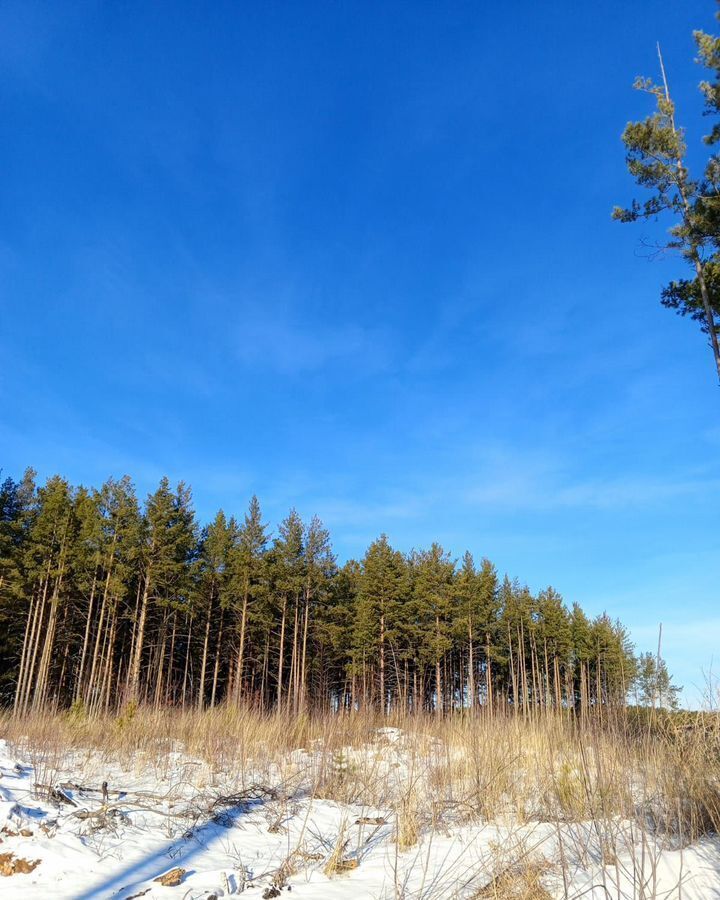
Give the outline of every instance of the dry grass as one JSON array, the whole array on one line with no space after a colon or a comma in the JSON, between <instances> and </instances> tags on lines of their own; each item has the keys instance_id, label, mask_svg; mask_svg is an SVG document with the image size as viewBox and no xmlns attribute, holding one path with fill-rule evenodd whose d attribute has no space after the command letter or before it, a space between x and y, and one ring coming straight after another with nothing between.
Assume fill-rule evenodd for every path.
<instances>
[{"instance_id":1,"label":"dry grass","mask_svg":"<svg viewBox=\"0 0 720 900\"><path fill-rule=\"evenodd\" d=\"M529 864L510 867L494 877L474 895L474 900L551 900L551 896L543 885L541 880L544 873L544 867L538 864Z\"/></svg>"},{"instance_id":2,"label":"dry grass","mask_svg":"<svg viewBox=\"0 0 720 900\"><path fill-rule=\"evenodd\" d=\"M348 860L346 856L347 847L349 843L347 822L343 820L331 851L323 870L327 877L331 878L339 874L357 866L357 862Z\"/></svg>"},{"instance_id":3,"label":"dry grass","mask_svg":"<svg viewBox=\"0 0 720 900\"><path fill-rule=\"evenodd\" d=\"M26 874L32 872L40 864L40 860L29 860L17 857L12 853L0 853L0 876L7 877L18 874Z\"/></svg>"},{"instance_id":4,"label":"dry grass","mask_svg":"<svg viewBox=\"0 0 720 900\"><path fill-rule=\"evenodd\" d=\"M411 788L405 796L401 798L396 815L396 826L395 839L401 852L412 848L419 842L421 834L421 802L415 791Z\"/></svg>"},{"instance_id":5,"label":"dry grass","mask_svg":"<svg viewBox=\"0 0 720 900\"><path fill-rule=\"evenodd\" d=\"M120 717L91 717L75 714L37 714L21 719L0 715L0 735L36 766L37 781L49 784L65 769L71 754L138 768L154 766L160 776L175 749L202 764L210 781L217 772L234 772L240 784L259 781L282 785L288 796L319 797L394 812L398 845L405 849L417 843L423 831L510 815L517 821L588 821L601 823L608 854L614 854L612 822L631 819L658 834L685 844L710 831L720 831L720 721L710 716L703 723L637 721L627 714L579 723L570 713L544 715L528 720L512 716L384 719L368 714L289 717L224 707L204 712L128 710ZM398 726L399 733L377 733L388 726Z\"/></svg>"}]
</instances>

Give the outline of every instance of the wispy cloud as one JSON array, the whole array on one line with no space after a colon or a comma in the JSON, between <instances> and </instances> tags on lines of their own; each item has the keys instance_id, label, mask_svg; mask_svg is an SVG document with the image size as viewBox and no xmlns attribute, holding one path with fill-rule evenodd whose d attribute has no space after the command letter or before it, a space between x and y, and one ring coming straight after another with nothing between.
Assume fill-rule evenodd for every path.
<instances>
[{"instance_id":1,"label":"wispy cloud","mask_svg":"<svg viewBox=\"0 0 720 900\"><path fill-rule=\"evenodd\" d=\"M702 647L707 646L717 651L720 647L720 616L692 620L674 621L666 621L663 625L663 643L666 648L670 645L679 645L686 649L690 645L694 651ZM633 634L638 640L642 639L649 647L653 642L657 643L659 631L659 623L636 625L632 626Z\"/></svg>"},{"instance_id":2,"label":"wispy cloud","mask_svg":"<svg viewBox=\"0 0 720 900\"><path fill-rule=\"evenodd\" d=\"M384 462L385 477L378 483L371 469L362 477L356 475L351 478L328 474L321 493L310 469L274 480L267 495L273 505L282 506L292 503L310 513L317 513L337 530L381 531L400 523L414 532L427 529L430 541L438 536L432 531L438 521L446 521L448 508L454 510L455 521L467 524L486 512L494 518L542 513L573 513L587 511L623 514L630 510L667 510L669 504L683 501L694 504L714 502L720 495L720 480L696 469L681 470L673 477L663 478L632 471L589 479L577 474L570 462L562 454L497 446L479 453L470 452L463 458L456 457L454 465L430 466L427 461L405 457Z\"/></svg>"},{"instance_id":3,"label":"wispy cloud","mask_svg":"<svg viewBox=\"0 0 720 900\"><path fill-rule=\"evenodd\" d=\"M675 480L647 478L641 475L573 482L557 477L533 479L532 475L521 474L492 480L473 489L466 495L469 500L479 505L486 505L495 508L536 510L570 508L605 510L627 507L648 506L679 498L687 498L720 491L720 479L708 481L697 478L682 478Z\"/></svg>"},{"instance_id":4,"label":"wispy cloud","mask_svg":"<svg viewBox=\"0 0 720 900\"><path fill-rule=\"evenodd\" d=\"M466 503L507 511L560 509L567 508L605 510L639 506L648 507L678 498L707 497L720 493L720 479L695 470L677 472L674 477L649 475L635 471L604 477L585 478L577 475L561 455L555 456L551 453L519 452L511 447L505 452L495 449L476 464L474 473L467 473L467 488L463 491Z\"/></svg>"},{"instance_id":5,"label":"wispy cloud","mask_svg":"<svg viewBox=\"0 0 720 900\"><path fill-rule=\"evenodd\" d=\"M248 310L239 321L234 337L238 357L247 366L256 366L282 374L297 374L320 369L339 362L351 363L364 373L380 371L386 367L389 360L388 343L381 333L350 323L328 323L310 320L282 309Z\"/></svg>"}]
</instances>

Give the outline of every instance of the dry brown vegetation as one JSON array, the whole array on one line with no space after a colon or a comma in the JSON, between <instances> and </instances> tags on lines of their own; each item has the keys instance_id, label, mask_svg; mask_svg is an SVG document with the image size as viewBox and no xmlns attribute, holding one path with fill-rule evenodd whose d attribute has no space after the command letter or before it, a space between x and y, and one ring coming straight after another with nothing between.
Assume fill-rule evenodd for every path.
<instances>
[{"instance_id":1,"label":"dry brown vegetation","mask_svg":"<svg viewBox=\"0 0 720 900\"><path fill-rule=\"evenodd\" d=\"M18 874L26 874L32 872L39 864L39 860L29 860L17 857L12 853L0 853L0 876L7 877Z\"/></svg>"},{"instance_id":2,"label":"dry brown vegetation","mask_svg":"<svg viewBox=\"0 0 720 900\"><path fill-rule=\"evenodd\" d=\"M395 720L369 715L295 717L224 707L205 712L151 711L130 708L120 717L88 717L70 714L35 714L21 718L0 716L0 735L35 764L37 781L50 785L71 752L93 752L95 759L136 764L141 757L160 769L169 751L177 749L206 764L209 771L234 771L240 782L264 776L281 780L287 792L393 810L397 818L397 840L410 847L425 828L470 820L489 820L509 812L519 820L581 821L619 818L650 823L655 832L689 841L720 827L720 721L712 714L693 718L634 719L626 712L578 721L574 716L545 714L536 718L497 716L413 716ZM296 750L307 751L298 762Z\"/></svg>"},{"instance_id":3,"label":"dry brown vegetation","mask_svg":"<svg viewBox=\"0 0 720 900\"><path fill-rule=\"evenodd\" d=\"M266 808L269 831L280 830L293 805L310 797L360 806L366 813L353 813L335 837L328 839L322 870L335 878L362 864L362 850L374 829L391 826L397 852L419 852L425 838L459 826L511 821L514 844L498 846L484 866L493 876L478 883L478 898L545 900L548 877L558 886L568 867L565 853L581 863L593 858L611 869L630 848L651 857L661 847L677 849L720 829L720 722L715 715L675 716L619 710L580 718L569 712L529 717L500 715L414 716L392 719L366 714L313 716L261 715L254 711L222 706L202 713L128 708L120 717L89 717L76 714L35 714L23 717L0 716L0 736L34 766L37 783L52 787L73 772L99 782L105 770L153 771L164 780L178 749L188 761L188 779L206 804L214 789L230 784L238 791L267 790L274 800ZM551 824L564 836L550 871L526 832L534 823ZM288 870L302 862L303 843L288 856ZM583 823L576 833L568 832L569 823Z\"/></svg>"},{"instance_id":4,"label":"dry brown vegetation","mask_svg":"<svg viewBox=\"0 0 720 900\"><path fill-rule=\"evenodd\" d=\"M475 900L551 900L551 896L542 884L543 867L538 865L521 865L504 869L499 875L493 877L490 882L480 889L475 896Z\"/></svg>"}]
</instances>

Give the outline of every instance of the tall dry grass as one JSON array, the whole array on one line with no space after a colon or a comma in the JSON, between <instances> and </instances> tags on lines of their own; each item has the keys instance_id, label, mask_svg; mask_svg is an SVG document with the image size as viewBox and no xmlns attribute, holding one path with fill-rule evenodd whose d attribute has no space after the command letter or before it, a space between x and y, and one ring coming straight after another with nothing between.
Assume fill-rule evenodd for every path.
<instances>
[{"instance_id":1,"label":"tall dry grass","mask_svg":"<svg viewBox=\"0 0 720 900\"><path fill-rule=\"evenodd\" d=\"M705 834L720 831L720 720L716 715L670 716L622 710L577 719L572 713L546 713L529 719L511 715L379 717L370 713L294 717L223 706L207 712L155 711L130 708L120 717L88 717L81 713L35 714L22 718L0 715L0 734L18 755L34 763L37 781L48 785L69 774L81 781L86 772L83 761L92 758L95 773L111 767L152 767L161 779L182 756L201 766L209 783L244 785L262 783L275 790L285 807L304 798L322 798L357 806L368 813L367 833L375 818L393 825L397 852L408 851L428 834L441 833L461 824L486 822L553 823L564 839L558 841L563 876L570 856L581 862L590 856L612 869L631 842L634 857L657 854L659 847L681 848ZM513 865L500 868L482 896L499 896L509 883L536 885L539 870L530 850L516 852ZM345 833L338 837L332 871L341 871L350 848ZM567 830L570 823L581 823L577 831Z\"/></svg>"},{"instance_id":2,"label":"tall dry grass","mask_svg":"<svg viewBox=\"0 0 720 900\"><path fill-rule=\"evenodd\" d=\"M710 831L720 831L720 717L713 714L692 717L642 716L624 710L579 722L572 715L547 713L530 719L506 715L381 717L373 714L298 716L258 713L253 710L223 707L204 712L129 710L119 717L89 717L77 712L62 714L37 713L21 718L0 714L0 734L19 754L33 758L38 780L50 780L72 754L89 753L116 765L147 758L160 766L176 750L203 762L211 770L236 773L238 779L274 771L279 778L293 770L293 790L306 795L408 811L431 822L489 819L508 813L520 820L540 819L578 821L617 817L641 821L663 834L691 840Z\"/></svg>"}]
</instances>

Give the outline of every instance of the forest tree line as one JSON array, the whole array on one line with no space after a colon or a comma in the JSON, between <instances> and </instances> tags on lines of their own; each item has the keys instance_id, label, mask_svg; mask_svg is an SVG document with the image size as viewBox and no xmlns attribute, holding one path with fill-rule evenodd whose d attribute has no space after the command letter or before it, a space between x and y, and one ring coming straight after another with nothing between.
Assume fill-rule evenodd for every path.
<instances>
[{"instance_id":1,"label":"forest tree line","mask_svg":"<svg viewBox=\"0 0 720 900\"><path fill-rule=\"evenodd\" d=\"M625 628L605 614L590 619L576 603L570 610L552 587L534 595L517 581L499 577L491 561L466 554L457 562L438 545L403 555L382 535L369 546L362 560L337 564L328 532L316 516L305 523L293 509L271 536L255 496L241 520L218 513L208 526L199 527L186 484L172 488L166 477L141 505L129 477L108 481L99 489L76 488L57 475L40 486L30 469L18 482L8 477L0 486L0 703L21 713L46 707L67 708L74 704L91 712L114 711L129 703L201 709L227 703L298 712L323 709L430 710L441 713L461 708L512 709L526 714L540 708L579 708L622 703L641 679L646 700L659 682L653 655L636 658ZM663 684L670 682L661 661Z\"/></svg>"}]
</instances>

